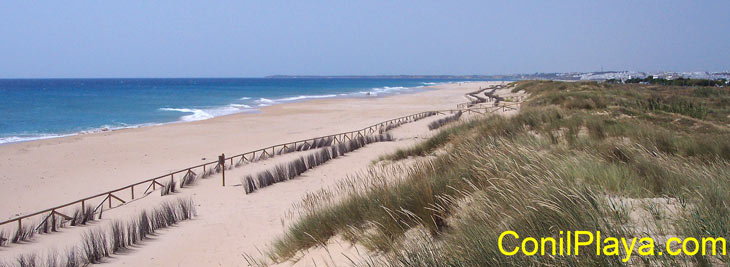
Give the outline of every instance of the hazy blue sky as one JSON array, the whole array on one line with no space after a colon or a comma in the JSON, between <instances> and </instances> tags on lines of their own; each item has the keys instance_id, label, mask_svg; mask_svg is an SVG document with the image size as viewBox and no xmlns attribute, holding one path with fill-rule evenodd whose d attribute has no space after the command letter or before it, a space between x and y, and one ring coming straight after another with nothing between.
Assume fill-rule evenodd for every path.
<instances>
[{"instance_id":1,"label":"hazy blue sky","mask_svg":"<svg viewBox=\"0 0 730 267\"><path fill-rule=\"evenodd\" d=\"M577 71L620 70L724 71L730 69L730 4L729 0L710 1L398 1L25 1L5 0L0 3L0 77L251 77L279 74L326 75L362 74L492 74Z\"/></svg>"}]
</instances>

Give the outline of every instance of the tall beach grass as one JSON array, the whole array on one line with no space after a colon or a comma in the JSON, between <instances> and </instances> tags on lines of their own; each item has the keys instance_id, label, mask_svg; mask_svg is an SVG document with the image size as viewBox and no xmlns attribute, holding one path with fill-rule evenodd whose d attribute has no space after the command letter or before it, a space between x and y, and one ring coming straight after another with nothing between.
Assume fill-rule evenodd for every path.
<instances>
[{"instance_id":1,"label":"tall beach grass","mask_svg":"<svg viewBox=\"0 0 730 267\"><path fill-rule=\"evenodd\" d=\"M252 193L261 188L292 179L307 171L334 159L372 143L388 141L393 141L392 135L388 133L383 134L360 136L355 137L346 142L343 142L336 145L331 145L320 148L308 155L299 157L292 160L287 163L280 164L268 170L262 171L254 175L247 175L243 177L241 182L246 194Z\"/></svg>"},{"instance_id":2,"label":"tall beach grass","mask_svg":"<svg viewBox=\"0 0 730 267\"><path fill-rule=\"evenodd\" d=\"M19 255L14 262L16 266L45 266L49 267L60 266L85 266L102 263L108 258L116 254L121 253L131 246L140 244L158 231L194 217L196 215L195 206L191 198L178 198L173 200L165 201L155 208L142 211L134 218L130 220L115 220L104 226L100 226L87 230L83 235L80 243L64 249L51 250L46 253L28 253ZM8 261L7 266L12 266Z\"/></svg>"},{"instance_id":3,"label":"tall beach grass","mask_svg":"<svg viewBox=\"0 0 730 267\"><path fill-rule=\"evenodd\" d=\"M308 196L298 207L302 215L289 224L287 232L273 243L270 256L275 263L294 258L310 248L320 246L336 235L376 252L356 265L377 266L604 266L643 265L651 266L728 265L728 256L701 255L672 257L667 254L641 257L635 254L625 262L626 255L611 256L582 253L578 256L562 257L516 255L508 257L498 252L497 238L502 231L513 230L524 236L559 238L562 231L574 230L601 231L602 235L618 237L650 236L660 241L670 236L689 237L727 237L730 233L730 187L730 159L727 155L730 133L727 128L730 110L721 100L702 97L688 89L600 84L595 83L519 82L514 90L529 92L531 96L518 115L509 118L491 116L454 125L414 148L403 150L386 157L395 160L410 156L418 157L439 149L445 151L416 161L409 167L400 167L405 175L380 175L373 171L342 192L324 191L315 196ZM654 109L650 114L640 101L657 98L665 104L685 97L712 111L701 120L688 115L681 109Z\"/></svg>"},{"instance_id":4,"label":"tall beach grass","mask_svg":"<svg viewBox=\"0 0 730 267\"><path fill-rule=\"evenodd\" d=\"M462 111L458 111L454 114L434 121L428 124L429 131L430 130L434 130L439 128L449 123L456 121L458 121L462 115Z\"/></svg>"}]
</instances>

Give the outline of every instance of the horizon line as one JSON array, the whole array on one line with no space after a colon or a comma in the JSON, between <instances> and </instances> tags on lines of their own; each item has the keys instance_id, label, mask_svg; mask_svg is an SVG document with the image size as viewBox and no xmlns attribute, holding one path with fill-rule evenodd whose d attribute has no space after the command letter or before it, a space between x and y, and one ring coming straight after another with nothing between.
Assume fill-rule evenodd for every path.
<instances>
[{"instance_id":1,"label":"horizon line","mask_svg":"<svg viewBox=\"0 0 730 267\"><path fill-rule=\"evenodd\" d=\"M0 77L0 80L60 80L83 79L96 79L100 80L107 79L249 79L302 78L353 78L357 77L366 78L389 77L401 77L405 78L412 77L452 77L456 78L477 77L510 76L529 75L552 74L566 74L589 73L611 73L626 72L649 73L689 73L702 72L710 74L717 74L730 73L730 70L718 71L643 71L621 70L605 70L603 71L582 71L560 72L537 72L523 73L501 74L386 74L364 75L353 74L339 75L308 75L286 74L279 74L260 76L194 76L186 77L182 76L174 77L134 77L130 76L124 77Z\"/></svg>"}]
</instances>

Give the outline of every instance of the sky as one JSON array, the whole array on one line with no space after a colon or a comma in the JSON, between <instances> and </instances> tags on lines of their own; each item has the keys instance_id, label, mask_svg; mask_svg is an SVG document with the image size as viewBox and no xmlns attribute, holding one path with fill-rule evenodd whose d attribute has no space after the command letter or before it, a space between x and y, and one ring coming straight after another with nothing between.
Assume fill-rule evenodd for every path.
<instances>
[{"instance_id":1,"label":"sky","mask_svg":"<svg viewBox=\"0 0 730 267\"><path fill-rule=\"evenodd\" d=\"M656 71L730 71L730 6L727 1L644 1L640 0L520 1L193 1L180 0L168 1L45 1L5 0L0 3L0 78L201 77L258 77L278 74L295 75L497 74L615 70Z\"/></svg>"}]
</instances>

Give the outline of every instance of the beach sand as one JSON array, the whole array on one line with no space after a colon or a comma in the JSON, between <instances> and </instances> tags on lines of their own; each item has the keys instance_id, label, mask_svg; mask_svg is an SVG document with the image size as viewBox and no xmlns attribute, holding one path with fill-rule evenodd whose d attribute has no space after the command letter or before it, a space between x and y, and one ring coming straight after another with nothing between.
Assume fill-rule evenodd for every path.
<instances>
[{"instance_id":1,"label":"beach sand","mask_svg":"<svg viewBox=\"0 0 730 267\"><path fill-rule=\"evenodd\" d=\"M467 100L464 94L499 82L474 82L437 85L417 93L375 98L328 99L278 105L264 108L257 114L235 114L202 121L138 128L5 145L0 147L0 218L5 219L58 205L194 165L213 160L222 153L233 155L281 143L359 129L386 120L423 111L454 108ZM334 185L341 179L367 168L378 156L416 143L432 134L425 126L440 115L404 125L392 131L397 141L372 144L307 172L299 178L262 189L247 196L240 185L240 177L286 161L297 154L287 155L248 165L227 172L228 187L221 187L220 173L176 194L182 197L192 197L196 203L198 217L161 231L159 235L124 253L111 257L105 265L116 266L248 266L242 254L258 257L277 236L283 234L292 206L309 193ZM36 236L33 242L0 248L0 260L10 260L22 253L67 247L78 242L80 234L88 227L104 227L104 221L115 218L126 218L167 198L156 192L149 196L105 212L105 219L94 226L65 228L59 233ZM306 266L314 263L298 262Z\"/></svg>"}]
</instances>

